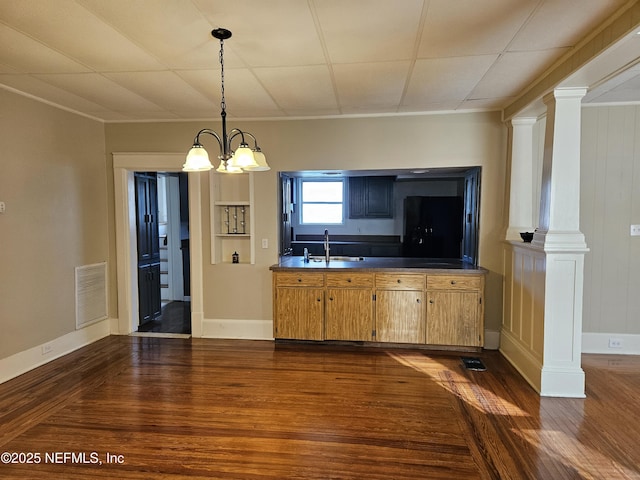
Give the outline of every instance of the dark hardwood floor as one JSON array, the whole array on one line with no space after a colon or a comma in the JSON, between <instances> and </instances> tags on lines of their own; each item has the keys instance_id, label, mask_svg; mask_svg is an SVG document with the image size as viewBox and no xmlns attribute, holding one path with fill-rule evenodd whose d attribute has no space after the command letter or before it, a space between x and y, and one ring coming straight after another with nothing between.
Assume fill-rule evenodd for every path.
<instances>
[{"instance_id":1,"label":"dark hardwood floor","mask_svg":"<svg viewBox=\"0 0 640 480\"><path fill-rule=\"evenodd\" d=\"M171 301L162 307L160 316L139 326L138 332L170 333L187 334L191 334L191 310L189 301Z\"/></svg>"},{"instance_id":2,"label":"dark hardwood floor","mask_svg":"<svg viewBox=\"0 0 640 480\"><path fill-rule=\"evenodd\" d=\"M0 452L4 452L0 469L0 478L121 479L457 479L640 479L640 422L636 400L640 397L640 356L584 356L583 363L587 378L587 399L540 398L495 351L478 354L488 368L486 372L465 371L457 354L410 350L281 344L265 341L148 338L112 336L0 385Z\"/></svg>"}]
</instances>

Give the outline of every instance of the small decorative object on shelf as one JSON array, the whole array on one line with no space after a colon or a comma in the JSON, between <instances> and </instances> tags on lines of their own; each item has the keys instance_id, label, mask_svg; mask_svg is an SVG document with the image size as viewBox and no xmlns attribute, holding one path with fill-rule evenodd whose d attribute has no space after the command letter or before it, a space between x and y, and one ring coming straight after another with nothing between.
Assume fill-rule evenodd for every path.
<instances>
[{"instance_id":1,"label":"small decorative object on shelf","mask_svg":"<svg viewBox=\"0 0 640 480\"><path fill-rule=\"evenodd\" d=\"M239 254L236 252L234 252L232 256L232 263L235 263L233 264L239 263Z\"/></svg>"},{"instance_id":2,"label":"small decorative object on shelf","mask_svg":"<svg viewBox=\"0 0 640 480\"><path fill-rule=\"evenodd\" d=\"M529 243L532 241L534 234L534 232L521 232L520 235L522 239L525 243Z\"/></svg>"},{"instance_id":3,"label":"small decorative object on shelf","mask_svg":"<svg viewBox=\"0 0 640 480\"><path fill-rule=\"evenodd\" d=\"M226 234L246 234L246 211L245 206L230 206L232 205L224 207L225 216L224 223L226 230Z\"/></svg>"}]
</instances>

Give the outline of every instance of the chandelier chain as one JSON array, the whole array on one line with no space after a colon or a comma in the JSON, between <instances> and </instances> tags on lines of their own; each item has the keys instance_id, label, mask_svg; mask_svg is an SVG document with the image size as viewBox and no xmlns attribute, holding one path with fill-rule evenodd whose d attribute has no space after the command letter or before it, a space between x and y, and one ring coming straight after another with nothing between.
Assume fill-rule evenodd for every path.
<instances>
[{"instance_id":1,"label":"chandelier chain","mask_svg":"<svg viewBox=\"0 0 640 480\"><path fill-rule=\"evenodd\" d=\"M265 157L258 145L256 137L250 133L234 127L228 136L226 121L225 80L224 63L224 40L229 39L232 35L231 31L223 28L217 28L211 31L211 35L220 41L219 59L220 65L221 117L222 131L221 135L210 129L206 128L201 129L197 134L183 166L183 171L196 172L209 170L213 168L208 155L200 141L200 137L205 134L213 136L217 141L220 149L219 153L220 165L216 171L223 173L240 173L244 171L265 171L270 169ZM240 143L235 151L231 148L231 142L235 137L239 137ZM253 139L254 146L252 149L246 142L247 138Z\"/></svg>"},{"instance_id":2,"label":"chandelier chain","mask_svg":"<svg viewBox=\"0 0 640 480\"><path fill-rule=\"evenodd\" d=\"M220 103L222 111L226 110L225 92L224 81L224 43L222 39L220 41L220 46L219 59L221 66L221 103Z\"/></svg>"}]
</instances>

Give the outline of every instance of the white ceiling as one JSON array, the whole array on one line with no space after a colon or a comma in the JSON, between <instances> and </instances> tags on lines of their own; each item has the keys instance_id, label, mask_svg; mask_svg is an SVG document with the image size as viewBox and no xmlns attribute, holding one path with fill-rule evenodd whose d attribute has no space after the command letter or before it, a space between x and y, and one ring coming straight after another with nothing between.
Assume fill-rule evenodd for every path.
<instances>
[{"instance_id":1,"label":"white ceiling","mask_svg":"<svg viewBox=\"0 0 640 480\"><path fill-rule=\"evenodd\" d=\"M232 30L234 36L225 43L225 89L229 118L274 118L467 110L498 110L512 102L521 90L629 0L384 0L0 0L0 84L86 115L108 121L197 119L218 117L220 97L219 43L209 35L213 28L222 27ZM602 93L610 93L615 86L619 98L626 87L639 87L637 72Z\"/></svg>"}]
</instances>

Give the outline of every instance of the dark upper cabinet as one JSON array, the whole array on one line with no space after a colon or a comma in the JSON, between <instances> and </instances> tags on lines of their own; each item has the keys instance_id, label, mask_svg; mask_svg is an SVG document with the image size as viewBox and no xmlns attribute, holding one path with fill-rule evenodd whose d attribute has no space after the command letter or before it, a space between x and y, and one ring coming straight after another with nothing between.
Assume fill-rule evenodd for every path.
<instances>
[{"instance_id":1,"label":"dark upper cabinet","mask_svg":"<svg viewBox=\"0 0 640 480\"><path fill-rule=\"evenodd\" d=\"M144 262L159 261L159 236L157 192L157 177L156 173L148 174L135 173L135 179L137 236L138 262Z\"/></svg>"},{"instance_id":2,"label":"dark upper cabinet","mask_svg":"<svg viewBox=\"0 0 640 480\"><path fill-rule=\"evenodd\" d=\"M393 218L393 193L394 177L388 176L377 176L375 177L349 177L349 218Z\"/></svg>"}]
</instances>

